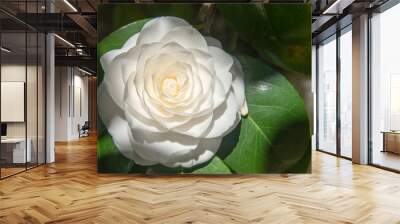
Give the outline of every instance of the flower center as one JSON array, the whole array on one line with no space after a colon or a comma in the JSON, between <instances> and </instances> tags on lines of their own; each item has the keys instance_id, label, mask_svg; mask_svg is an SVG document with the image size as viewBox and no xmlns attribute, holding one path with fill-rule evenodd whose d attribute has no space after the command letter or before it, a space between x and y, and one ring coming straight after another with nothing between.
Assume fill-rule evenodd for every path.
<instances>
[{"instance_id":1,"label":"flower center","mask_svg":"<svg viewBox=\"0 0 400 224\"><path fill-rule=\"evenodd\" d=\"M162 92L166 95L172 97L174 97L178 95L179 91L179 86L176 79L174 78L165 78L162 82Z\"/></svg>"}]
</instances>

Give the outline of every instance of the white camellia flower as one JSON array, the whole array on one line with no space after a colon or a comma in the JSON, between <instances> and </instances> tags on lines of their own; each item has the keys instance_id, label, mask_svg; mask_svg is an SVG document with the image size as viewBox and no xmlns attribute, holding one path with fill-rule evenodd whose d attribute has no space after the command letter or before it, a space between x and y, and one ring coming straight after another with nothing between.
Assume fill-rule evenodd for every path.
<instances>
[{"instance_id":1,"label":"white camellia flower","mask_svg":"<svg viewBox=\"0 0 400 224\"><path fill-rule=\"evenodd\" d=\"M112 50L103 55L100 60L104 73L104 78L98 90L99 110L99 115L113 139L114 143L123 155L140 165L148 165L161 164L168 167L191 167L209 161L219 148L222 138L235 128L242 115L248 114L244 90L243 71L238 61L224 51L219 41L210 37L204 37L194 28L184 20L176 17L160 17L151 20L144 25L140 32L128 39L121 49Z\"/></svg>"}]
</instances>

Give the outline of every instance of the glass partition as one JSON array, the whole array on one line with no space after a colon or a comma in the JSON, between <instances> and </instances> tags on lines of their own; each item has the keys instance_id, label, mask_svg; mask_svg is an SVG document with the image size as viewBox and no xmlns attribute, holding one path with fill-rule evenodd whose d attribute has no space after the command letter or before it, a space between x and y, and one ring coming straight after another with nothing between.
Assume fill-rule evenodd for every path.
<instances>
[{"instance_id":1,"label":"glass partition","mask_svg":"<svg viewBox=\"0 0 400 224\"><path fill-rule=\"evenodd\" d=\"M336 36L333 36L318 46L318 78L318 100L317 104L318 110L318 122L317 120L318 130L317 149L331 153L336 153L336 91L336 79L337 75L336 70Z\"/></svg>"},{"instance_id":2,"label":"glass partition","mask_svg":"<svg viewBox=\"0 0 400 224\"><path fill-rule=\"evenodd\" d=\"M30 142L27 142L26 107L26 95L27 87L26 83L27 73L27 52L26 43L27 41L25 32L14 32L4 33L1 34L1 45L2 49L1 64L1 104L0 108L1 112L2 138L1 136L1 173L2 177L6 177L22 171L26 170L26 166L31 160Z\"/></svg>"},{"instance_id":3,"label":"glass partition","mask_svg":"<svg viewBox=\"0 0 400 224\"><path fill-rule=\"evenodd\" d=\"M352 38L351 25L342 31L340 38L340 103L340 155L349 158L353 157L352 156Z\"/></svg>"},{"instance_id":4,"label":"glass partition","mask_svg":"<svg viewBox=\"0 0 400 224\"><path fill-rule=\"evenodd\" d=\"M38 30L14 18L11 13L10 15L0 12L0 45L1 49L0 66L0 91L1 95L0 100L1 141L0 148L0 177L1 179L37 166L41 164L45 163L45 91L45 61L46 57L45 46L46 42L45 35ZM20 1L16 10L20 13L23 12L36 13L43 11L44 1ZM11 6L1 2L0 6ZM5 19L8 23L2 23Z\"/></svg>"}]
</instances>

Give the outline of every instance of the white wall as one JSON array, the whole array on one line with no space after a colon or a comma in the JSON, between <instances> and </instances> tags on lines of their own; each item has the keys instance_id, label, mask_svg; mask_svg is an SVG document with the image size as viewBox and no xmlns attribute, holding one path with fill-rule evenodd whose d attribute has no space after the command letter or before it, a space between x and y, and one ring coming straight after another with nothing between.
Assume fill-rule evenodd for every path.
<instances>
[{"instance_id":1,"label":"white wall","mask_svg":"<svg viewBox=\"0 0 400 224\"><path fill-rule=\"evenodd\" d=\"M68 126L69 108L69 104L68 102L69 98L68 94L69 90L70 79L69 74L69 67L56 67L55 70L55 141L68 141L69 124Z\"/></svg>"},{"instance_id":2,"label":"white wall","mask_svg":"<svg viewBox=\"0 0 400 224\"><path fill-rule=\"evenodd\" d=\"M77 139L79 136L78 129L78 125L83 125L88 119L88 78L76 68L68 67L56 67L56 76L55 107L55 122L56 126L55 139L57 141L67 141Z\"/></svg>"},{"instance_id":3,"label":"white wall","mask_svg":"<svg viewBox=\"0 0 400 224\"><path fill-rule=\"evenodd\" d=\"M88 121L88 77L86 76L82 76L82 73L79 72L78 75L76 74L77 70L74 70L75 73L74 78L73 87L74 85L74 93L73 91L74 96L71 96L73 100L75 101L70 103L75 105L72 109L72 113L71 126L72 128L70 134L73 138L78 138L79 136L78 129L78 125L83 125L85 121Z\"/></svg>"}]
</instances>

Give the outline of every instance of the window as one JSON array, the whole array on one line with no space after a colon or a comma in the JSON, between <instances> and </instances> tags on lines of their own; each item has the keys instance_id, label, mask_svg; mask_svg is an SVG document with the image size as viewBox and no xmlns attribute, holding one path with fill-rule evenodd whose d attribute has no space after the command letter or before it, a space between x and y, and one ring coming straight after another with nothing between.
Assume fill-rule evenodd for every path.
<instances>
[{"instance_id":1,"label":"window","mask_svg":"<svg viewBox=\"0 0 400 224\"><path fill-rule=\"evenodd\" d=\"M347 158L352 158L352 26L350 25L339 31L340 36L334 35L320 43L317 51L317 105L317 145L317 149L340 156Z\"/></svg>"},{"instance_id":2,"label":"window","mask_svg":"<svg viewBox=\"0 0 400 224\"><path fill-rule=\"evenodd\" d=\"M340 41L340 154L345 157L352 158L352 38L351 25L341 32Z\"/></svg>"},{"instance_id":3,"label":"window","mask_svg":"<svg viewBox=\"0 0 400 224\"><path fill-rule=\"evenodd\" d=\"M371 79L370 118L371 122L370 129L372 145L371 152L371 162L376 165L396 170L400 170L400 79L400 65L399 61L400 43L400 32L398 28L398 23L400 20L400 5L397 5L381 13L375 14L371 19L371 64L372 68L371 75Z\"/></svg>"},{"instance_id":4,"label":"window","mask_svg":"<svg viewBox=\"0 0 400 224\"><path fill-rule=\"evenodd\" d=\"M332 153L336 153L336 131L336 91L336 80L337 74L336 67L336 36L333 36L323 43L319 45L318 52L318 97L317 107L318 107L318 136L317 143L318 141L317 149Z\"/></svg>"}]
</instances>

